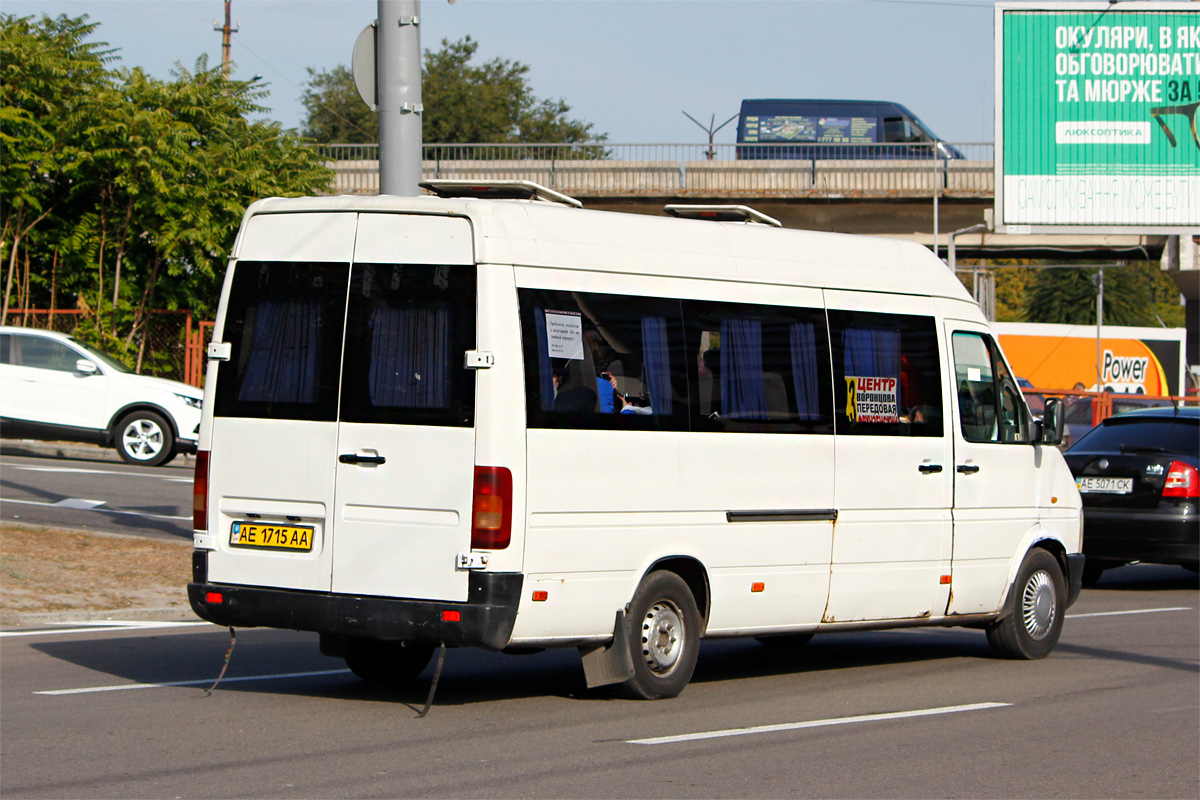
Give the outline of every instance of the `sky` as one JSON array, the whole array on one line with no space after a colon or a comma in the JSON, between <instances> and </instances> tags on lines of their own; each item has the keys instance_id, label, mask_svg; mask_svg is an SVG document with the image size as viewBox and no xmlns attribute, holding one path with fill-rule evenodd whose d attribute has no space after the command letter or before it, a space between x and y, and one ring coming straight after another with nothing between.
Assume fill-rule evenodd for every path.
<instances>
[{"instance_id":1,"label":"sky","mask_svg":"<svg viewBox=\"0 0 1200 800\"><path fill-rule=\"evenodd\" d=\"M528 79L536 97L566 100L572 118L591 123L613 143L689 143L708 140L706 131L683 115L685 111L708 128L735 116L744 98L821 98L891 100L907 106L940 137L954 143L992 142L993 138L993 0L489 0L421 0L421 49L438 50L443 39L454 41L469 35L479 43L477 61L500 57L529 65ZM303 126L304 110L300 100L310 67L320 72L349 62L356 36L376 18L377 0L232 0L234 78L249 79L259 74L270 87L269 117L290 128ZM177 63L190 70L204 54L212 66L220 63L223 0L5 0L0 11L17 16L86 16L100 25L93 39L117 48L121 67L139 66L154 76L167 80ZM736 119L716 134L718 144L735 141Z\"/></svg>"}]
</instances>

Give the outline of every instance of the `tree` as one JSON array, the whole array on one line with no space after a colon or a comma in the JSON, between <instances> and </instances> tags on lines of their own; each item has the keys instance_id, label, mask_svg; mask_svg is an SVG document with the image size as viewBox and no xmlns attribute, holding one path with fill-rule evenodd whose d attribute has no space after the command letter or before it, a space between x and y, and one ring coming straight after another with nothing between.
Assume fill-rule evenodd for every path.
<instances>
[{"instance_id":1,"label":"tree","mask_svg":"<svg viewBox=\"0 0 1200 800\"><path fill-rule=\"evenodd\" d=\"M90 124L87 99L92 93L103 91L110 80L104 63L114 58L104 43L84 42L97 28L83 17L44 18L40 24L8 15L0 15L0 136L0 194L5 199L0 211L0 252L8 257L1 322L6 320L19 255L23 241L70 197L76 185L85 152L81 147L82 132Z\"/></svg>"},{"instance_id":2,"label":"tree","mask_svg":"<svg viewBox=\"0 0 1200 800\"><path fill-rule=\"evenodd\" d=\"M1099 270L1092 268L1039 269L1028 287L1025 306L1026 318L1031 322L1087 325L1096 323L1096 303L1097 287L1094 281ZM1160 326L1155 313L1156 288L1161 296L1163 290L1156 279L1163 279L1152 263L1142 262L1104 270L1103 323L1107 325L1140 326Z\"/></svg>"},{"instance_id":3,"label":"tree","mask_svg":"<svg viewBox=\"0 0 1200 800\"><path fill-rule=\"evenodd\" d=\"M202 58L191 72L179 67L168 82L156 79L139 69L111 71L103 64L105 52L82 41L96 29L84 18L33 21L0 15L3 73L3 158L0 174L5 196L2 242L10 261L9 284L20 253L26 265L21 297L26 306L73 305L88 312L88 325L80 333L131 363L140 363L146 315L151 308L188 309L205 319L214 314L221 276L245 207L259 197L311 194L329 187L332 176L317 153L277 123L251 122L247 117L265 110L260 103L269 91L252 81L230 81Z\"/></svg>"},{"instance_id":4,"label":"tree","mask_svg":"<svg viewBox=\"0 0 1200 800\"><path fill-rule=\"evenodd\" d=\"M305 137L321 143L362 144L378 142L378 117L360 97L355 86L351 71L340 63L330 71L317 72L308 67L309 81L301 99L307 113L304 131Z\"/></svg>"},{"instance_id":5,"label":"tree","mask_svg":"<svg viewBox=\"0 0 1200 800\"><path fill-rule=\"evenodd\" d=\"M604 141L607 136L593 132L593 124L569 118L571 108L565 101L536 98L528 79L529 66L497 57L477 66L472 62L480 45L469 36L455 42L443 39L440 51L425 51L422 93L424 142L443 144L487 143L571 143ZM302 100L308 112L303 134L321 143L362 143L378 141L377 119L357 95L350 71L341 65L326 73L309 70L310 80Z\"/></svg>"}]
</instances>

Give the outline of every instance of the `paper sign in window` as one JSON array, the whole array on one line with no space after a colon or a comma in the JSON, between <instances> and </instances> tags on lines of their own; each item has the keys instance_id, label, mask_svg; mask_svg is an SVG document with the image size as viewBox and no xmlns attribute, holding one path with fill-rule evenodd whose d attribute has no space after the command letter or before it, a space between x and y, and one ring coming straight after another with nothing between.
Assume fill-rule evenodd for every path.
<instances>
[{"instance_id":1,"label":"paper sign in window","mask_svg":"<svg viewBox=\"0 0 1200 800\"><path fill-rule=\"evenodd\" d=\"M545 314L548 357L576 360L582 360L584 356L581 315L577 312L546 310Z\"/></svg>"},{"instance_id":2,"label":"paper sign in window","mask_svg":"<svg viewBox=\"0 0 1200 800\"><path fill-rule=\"evenodd\" d=\"M894 423L899 421L898 379L889 377L871 377L847 376L847 406L846 413L850 422L877 423Z\"/></svg>"}]
</instances>

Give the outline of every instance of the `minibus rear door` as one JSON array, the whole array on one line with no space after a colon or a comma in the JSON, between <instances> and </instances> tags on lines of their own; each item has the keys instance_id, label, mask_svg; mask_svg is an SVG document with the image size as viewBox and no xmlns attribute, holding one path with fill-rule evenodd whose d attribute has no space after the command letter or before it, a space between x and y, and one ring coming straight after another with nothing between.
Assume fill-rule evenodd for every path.
<instances>
[{"instance_id":1,"label":"minibus rear door","mask_svg":"<svg viewBox=\"0 0 1200 800\"><path fill-rule=\"evenodd\" d=\"M474 418L475 374L464 367L464 353L476 348L476 275L470 222L461 218L392 214L360 214L347 305L336 471L332 592L451 601L467 600L468 572L457 568L457 556L470 551L475 442Z\"/></svg>"},{"instance_id":2,"label":"minibus rear door","mask_svg":"<svg viewBox=\"0 0 1200 800\"><path fill-rule=\"evenodd\" d=\"M227 296L217 340L228 345L229 359L217 362L209 463L209 531L216 539L217 552L209 561L210 581L325 592L329 590L332 559L334 468L337 455L337 407L347 285L355 233L355 215L342 213L305 213L251 216L241 236L238 260L227 280Z\"/></svg>"}]
</instances>

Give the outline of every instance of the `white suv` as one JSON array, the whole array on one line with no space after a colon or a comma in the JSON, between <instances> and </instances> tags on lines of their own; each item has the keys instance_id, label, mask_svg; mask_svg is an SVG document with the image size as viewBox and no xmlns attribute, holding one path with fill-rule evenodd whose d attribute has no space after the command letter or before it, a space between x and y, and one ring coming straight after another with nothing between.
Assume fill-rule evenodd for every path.
<instances>
[{"instance_id":1,"label":"white suv","mask_svg":"<svg viewBox=\"0 0 1200 800\"><path fill-rule=\"evenodd\" d=\"M127 367L70 336L54 332L16 327L0 327L0 428L5 436L95 443L116 448L122 459L131 464L157 466L167 463L179 452L195 453L203 391L180 382L134 374Z\"/></svg>"}]
</instances>

